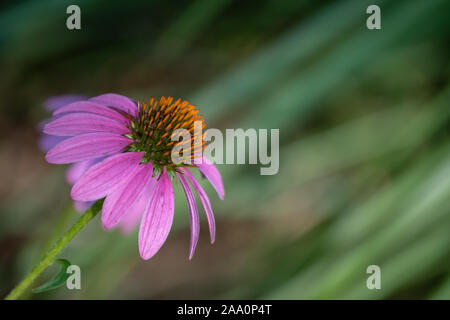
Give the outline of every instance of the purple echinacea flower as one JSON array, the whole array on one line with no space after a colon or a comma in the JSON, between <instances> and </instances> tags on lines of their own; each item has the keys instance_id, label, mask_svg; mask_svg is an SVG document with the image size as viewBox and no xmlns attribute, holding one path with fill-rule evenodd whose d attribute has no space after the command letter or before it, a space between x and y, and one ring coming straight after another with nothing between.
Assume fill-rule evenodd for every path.
<instances>
[{"instance_id":1,"label":"purple echinacea flower","mask_svg":"<svg viewBox=\"0 0 450 320\"><path fill-rule=\"evenodd\" d=\"M172 133L177 129L194 130L194 123L201 121L202 128L206 125L194 105L180 99L174 102L172 97L162 97L159 101L151 98L149 102L137 102L124 96L113 94L104 94L90 99L71 103L55 110L53 119L46 124L43 131L46 135L70 137L61 141L47 152L46 159L49 163L63 164L70 163L81 163L101 158L103 159L87 166L80 177L75 177L70 196L77 201L87 202L105 198L102 210L102 222L105 229L109 229L119 226L125 231L129 231L140 222L139 237L139 249L141 257L146 261L156 254L166 240L172 225L174 210L174 196L171 178L179 180L186 195L190 214L191 232L189 259L193 257L199 234L199 220L194 191L198 195L205 210L210 230L211 242L215 240L215 223L209 197L189 170L197 168L210 182L222 200L225 192L220 174L213 164L203 157L191 164L176 164L172 161L171 152L175 146L186 143L185 141L177 142L171 140ZM203 141L199 144L193 139L187 148L192 151L191 160L195 158L204 147Z\"/></svg>"}]
</instances>

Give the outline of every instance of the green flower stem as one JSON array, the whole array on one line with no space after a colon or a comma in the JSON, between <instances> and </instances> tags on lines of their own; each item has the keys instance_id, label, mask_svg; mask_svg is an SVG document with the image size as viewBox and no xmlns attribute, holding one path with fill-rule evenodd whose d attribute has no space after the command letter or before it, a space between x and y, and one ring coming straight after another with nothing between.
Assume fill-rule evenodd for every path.
<instances>
[{"instance_id":1,"label":"green flower stem","mask_svg":"<svg viewBox=\"0 0 450 320\"><path fill-rule=\"evenodd\" d=\"M54 226L53 230L39 252L38 259L42 256L52 248L55 243L60 237L63 232L69 227L71 221L72 215L78 214L77 213L74 208L71 202L64 211L59 215L58 220ZM34 261L37 262L39 261Z\"/></svg>"},{"instance_id":2,"label":"green flower stem","mask_svg":"<svg viewBox=\"0 0 450 320\"><path fill-rule=\"evenodd\" d=\"M38 254L36 258L40 258L53 247L54 243L58 240L63 231L65 230L71 219L72 214L76 214L72 203L70 203L64 211L58 216L58 220L52 232L49 237L45 242ZM32 294L32 290L27 290L21 294L21 299L27 299ZM38 263L41 260L35 259L34 264Z\"/></svg>"},{"instance_id":3,"label":"green flower stem","mask_svg":"<svg viewBox=\"0 0 450 320\"><path fill-rule=\"evenodd\" d=\"M55 259L70 242L83 228L88 222L94 218L101 209L103 204L103 198L94 203L80 218L55 244L52 249L50 249L33 270L6 296L5 300L14 300L18 299L40 274L48 267L53 264Z\"/></svg>"}]
</instances>

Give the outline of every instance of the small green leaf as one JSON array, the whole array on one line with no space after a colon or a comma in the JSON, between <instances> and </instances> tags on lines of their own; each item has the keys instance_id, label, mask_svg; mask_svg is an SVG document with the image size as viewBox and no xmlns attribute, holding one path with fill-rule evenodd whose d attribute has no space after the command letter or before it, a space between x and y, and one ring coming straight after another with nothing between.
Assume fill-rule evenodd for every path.
<instances>
[{"instance_id":1,"label":"small green leaf","mask_svg":"<svg viewBox=\"0 0 450 320\"><path fill-rule=\"evenodd\" d=\"M47 282L39 287L32 290L33 293L39 293L44 292L55 289L63 285L66 281L70 275L70 274L67 273L67 269L71 264L68 260L64 259L56 259L58 260L54 260L59 263L62 267L61 271L52 278Z\"/></svg>"}]
</instances>

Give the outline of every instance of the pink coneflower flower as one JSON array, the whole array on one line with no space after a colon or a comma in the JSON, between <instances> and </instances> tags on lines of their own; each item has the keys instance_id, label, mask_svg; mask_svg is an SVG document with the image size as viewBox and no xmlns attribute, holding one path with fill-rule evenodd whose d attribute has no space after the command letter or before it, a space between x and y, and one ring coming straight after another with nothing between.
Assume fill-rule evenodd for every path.
<instances>
[{"instance_id":1,"label":"pink coneflower flower","mask_svg":"<svg viewBox=\"0 0 450 320\"><path fill-rule=\"evenodd\" d=\"M204 122L194 105L180 99L174 102L172 97L138 103L124 96L113 94L106 94L83 101L76 102L57 109L54 113L54 119L45 126L44 132L50 135L71 137L60 142L46 154L46 161L59 164L73 163L106 157L91 167L77 180L71 191L72 199L79 201L93 201L105 198L102 210L102 222L105 229L110 229L119 225L124 229L132 229L140 220L139 239L139 249L141 257L146 260L156 254L166 240L172 224L174 209L174 196L171 179L175 178L180 181L186 195L190 214L191 232L189 259L193 257L199 234L199 218L194 194L190 186L197 193L205 210L210 230L211 242L215 240L215 222L210 202L206 193L190 171L196 167L209 180L222 200L224 196L224 189L220 174L213 164L204 158L196 165L172 163L171 151L178 143L171 140L172 133L180 128L193 132L194 122L201 121L204 128ZM191 143L194 158L205 147L202 141L201 145Z\"/></svg>"}]
</instances>

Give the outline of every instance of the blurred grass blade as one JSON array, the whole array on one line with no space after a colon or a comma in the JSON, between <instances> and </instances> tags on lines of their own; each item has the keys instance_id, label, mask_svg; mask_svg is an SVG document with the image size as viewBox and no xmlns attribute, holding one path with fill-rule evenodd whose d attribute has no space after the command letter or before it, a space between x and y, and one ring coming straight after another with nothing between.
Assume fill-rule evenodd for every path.
<instances>
[{"instance_id":1,"label":"blurred grass blade","mask_svg":"<svg viewBox=\"0 0 450 320\"><path fill-rule=\"evenodd\" d=\"M252 55L232 69L195 94L192 99L199 105L203 106L202 111L206 119L211 122L215 122L223 115L237 110L242 107L243 102L264 91L271 85L275 84L296 65L307 60L311 55L345 30L361 21L361 14L372 1L337 1L320 10L316 15L304 22L299 23L283 35L259 50L256 54ZM378 4L385 1L377 1Z\"/></svg>"}]
</instances>

